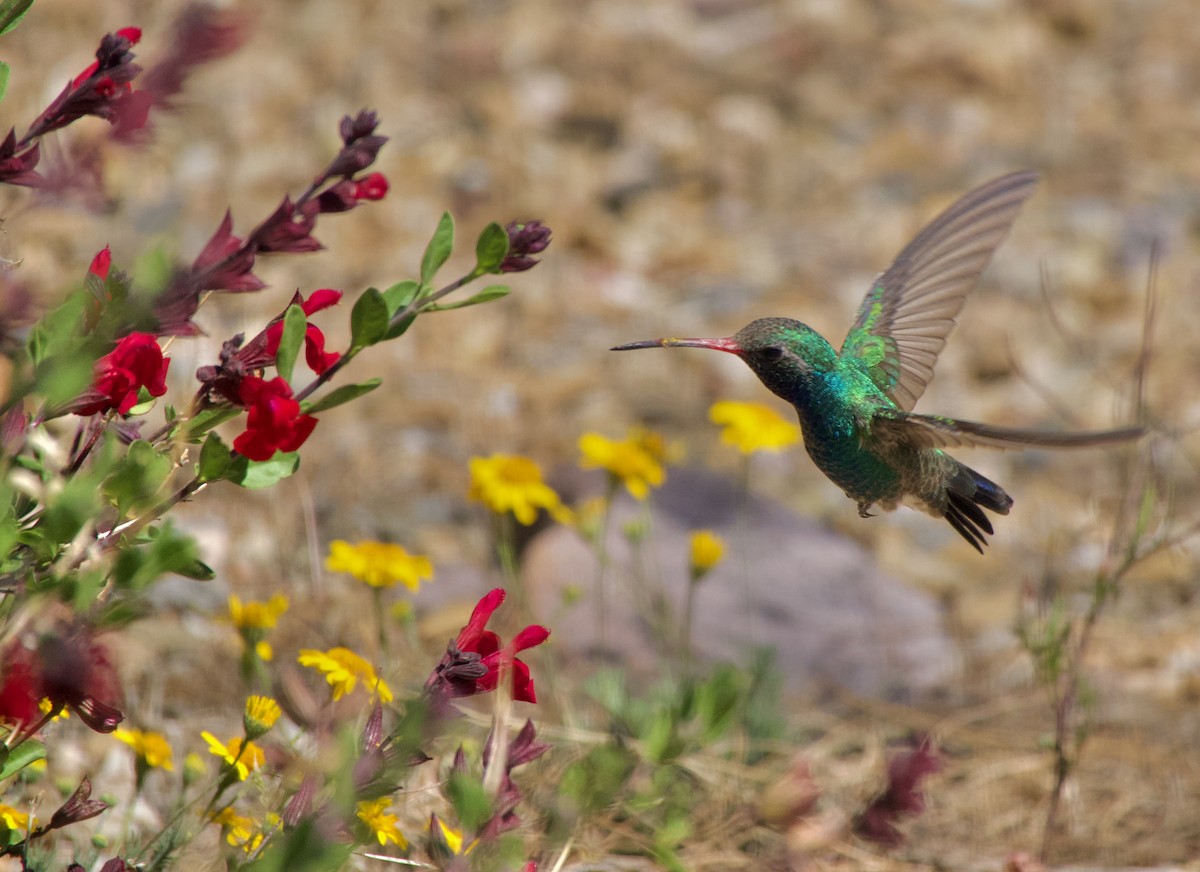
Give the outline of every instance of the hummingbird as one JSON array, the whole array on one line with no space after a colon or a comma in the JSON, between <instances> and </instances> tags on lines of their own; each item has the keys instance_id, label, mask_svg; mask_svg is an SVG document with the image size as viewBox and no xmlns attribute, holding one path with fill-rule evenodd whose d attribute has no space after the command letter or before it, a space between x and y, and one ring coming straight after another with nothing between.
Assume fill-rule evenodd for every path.
<instances>
[{"instance_id":1,"label":"hummingbird","mask_svg":"<svg viewBox=\"0 0 1200 872\"><path fill-rule=\"evenodd\" d=\"M698 347L740 356L769 390L796 408L806 450L817 467L857 503L859 517L871 517L872 506L889 511L904 503L944 519L980 554L994 528L985 510L1007 516L1014 500L998 485L946 453L946 448L971 447L1014 448L1024 446L1067 448L1109 445L1139 438L1142 427L1087 432L1059 433L1001 427L912 411L932 377L936 360L968 295L1038 182L1038 173L1025 170L1002 176L967 193L926 225L873 282L839 351L810 326L790 318L774 317L755 320L728 338L663 338L619 345L617 351L657 347Z\"/></svg>"}]
</instances>

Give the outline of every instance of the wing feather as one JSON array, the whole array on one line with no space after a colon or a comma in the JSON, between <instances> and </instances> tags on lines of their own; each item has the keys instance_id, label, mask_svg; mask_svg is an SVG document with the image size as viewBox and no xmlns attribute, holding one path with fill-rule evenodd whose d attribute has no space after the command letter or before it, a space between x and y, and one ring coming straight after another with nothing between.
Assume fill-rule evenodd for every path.
<instances>
[{"instance_id":1,"label":"wing feather","mask_svg":"<svg viewBox=\"0 0 1200 872\"><path fill-rule=\"evenodd\" d=\"M1037 184L1038 173L1027 171L1002 176L968 193L938 216L912 240L876 282L864 300L840 353L861 358L875 382L902 410L911 410L932 377L936 360L968 294L1008 232L1018 212Z\"/></svg>"},{"instance_id":2,"label":"wing feather","mask_svg":"<svg viewBox=\"0 0 1200 872\"><path fill-rule=\"evenodd\" d=\"M1132 427L1101 431L1062 433L1016 428L1007 428L937 416L931 416L889 409L880 411L872 421L872 436L878 436L883 441L923 448L985 447L1007 449L1035 446L1049 448L1074 448L1108 446L1134 440L1145 434L1144 428Z\"/></svg>"}]
</instances>

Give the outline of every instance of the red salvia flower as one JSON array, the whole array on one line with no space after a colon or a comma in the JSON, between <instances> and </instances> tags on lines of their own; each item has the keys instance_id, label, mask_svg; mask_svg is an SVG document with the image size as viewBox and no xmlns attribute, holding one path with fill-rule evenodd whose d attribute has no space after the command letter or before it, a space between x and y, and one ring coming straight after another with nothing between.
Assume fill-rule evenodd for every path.
<instances>
[{"instance_id":1,"label":"red salvia flower","mask_svg":"<svg viewBox=\"0 0 1200 872\"><path fill-rule=\"evenodd\" d=\"M96 60L74 78L33 123L23 139L22 144L68 125L83 116L92 115L114 123L118 121L121 104L134 93L131 82L142 69L132 61L135 56L130 49L142 36L139 28L123 28L115 33L106 35L101 41L96 53Z\"/></svg>"},{"instance_id":2,"label":"red salvia flower","mask_svg":"<svg viewBox=\"0 0 1200 872\"><path fill-rule=\"evenodd\" d=\"M478 602L467 624L448 646L446 653L427 681L426 690L446 698L462 697L490 691L497 687L502 672L510 671L512 676L512 697L516 700L536 703L536 694L528 666L514 656L519 652L539 645L549 637L551 631L539 625L530 625L521 630L507 646L503 646L499 636L485 626L507 595L502 588L492 590Z\"/></svg>"},{"instance_id":3,"label":"red salvia flower","mask_svg":"<svg viewBox=\"0 0 1200 872\"><path fill-rule=\"evenodd\" d=\"M165 357L153 334L134 332L121 339L114 350L95 363L93 386L76 403L72 410L78 415L89 415L114 410L125 415L137 402L139 391L143 386L154 398L166 393L165 377L171 360Z\"/></svg>"},{"instance_id":4,"label":"red salvia flower","mask_svg":"<svg viewBox=\"0 0 1200 872\"><path fill-rule=\"evenodd\" d=\"M13 643L5 649L0 667L0 721L18 724L31 724L39 718L40 680L32 651L18 643Z\"/></svg>"},{"instance_id":5,"label":"red salvia flower","mask_svg":"<svg viewBox=\"0 0 1200 872\"><path fill-rule=\"evenodd\" d=\"M356 199L363 200L376 201L384 198L389 190L389 184L387 178L382 173L374 172L356 182L355 193Z\"/></svg>"},{"instance_id":6,"label":"red salvia flower","mask_svg":"<svg viewBox=\"0 0 1200 872\"><path fill-rule=\"evenodd\" d=\"M341 355L337 352L325 352L325 336L320 329L314 325L307 324L305 339L305 355L308 366L315 374L320 375L337 362ZM337 304L342 298L342 292L331 289L321 289L313 292L306 301L298 293L291 303L300 305L304 314L308 316ZM273 360L277 353L282 336L283 324L282 316L267 326L266 333L266 350Z\"/></svg>"},{"instance_id":7,"label":"red salvia flower","mask_svg":"<svg viewBox=\"0 0 1200 872\"><path fill-rule=\"evenodd\" d=\"M106 245L104 249L97 253L90 264L88 273L102 280L107 279L111 264L111 252L109 246Z\"/></svg>"},{"instance_id":8,"label":"red salvia flower","mask_svg":"<svg viewBox=\"0 0 1200 872\"><path fill-rule=\"evenodd\" d=\"M500 273L527 271L540 261L530 256L545 250L550 243L552 230L538 221L531 221L527 223L514 222L509 223L506 228L509 239L509 250L499 269Z\"/></svg>"},{"instance_id":9,"label":"red salvia flower","mask_svg":"<svg viewBox=\"0 0 1200 872\"><path fill-rule=\"evenodd\" d=\"M34 170L40 159L40 146L37 142L18 151L14 128L8 134L0 145L0 182L14 185L32 187L41 187L45 185L45 178Z\"/></svg>"},{"instance_id":10,"label":"red salvia flower","mask_svg":"<svg viewBox=\"0 0 1200 872\"><path fill-rule=\"evenodd\" d=\"M240 403L249 409L246 431L236 438L233 445L234 450L251 460L262 461L270 459L277 450L295 451L303 444L317 424L317 418L300 412L300 403L293 398L292 389L281 376L268 381L255 376L248 376L242 380L239 390Z\"/></svg>"},{"instance_id":11,"label":"red salvia flower","mask_svg":"<svg viewBox=\"0 0 1200 872\"><path fill-rule=\"evenodd\" d=\"M894 755L888 763L888 783L884 791L875 798L855 821L854 830L859 836L886 846L897 846L905 840L895 823L903 816L916 815L924 811L925 803L920 781L942 768L942 762L931 738L926 734L913 739L913 749Z\"/></svg>"},{"instance_id":12,"label":"red salvia flower","mask_svg":"<svg viewBox=\"0 0 1200 872\"><path fill-rule=\"evenodd\" d=\"M37 652L41 695L48 698L55 713L67 707L76 713L91 730L104 733L112 732L124 720L124 714L114 706L119 701L120 691L116 671L106 648L95 640L88 629L81 627L68 627L45 636L39 641Z\"/></svg>"}]
</instances>

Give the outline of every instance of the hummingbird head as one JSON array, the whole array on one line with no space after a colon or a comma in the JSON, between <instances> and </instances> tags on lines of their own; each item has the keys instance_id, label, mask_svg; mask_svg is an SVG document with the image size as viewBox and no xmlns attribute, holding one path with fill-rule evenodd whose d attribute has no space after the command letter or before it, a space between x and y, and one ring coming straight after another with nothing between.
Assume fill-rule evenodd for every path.
<instances>
[{"instance_id":1,"label":"hummingbird head","mask_svg":"<svg viewBox=\"0 0 1200 872\"><path fill-rule=\"evenodd\" d=\"M751 322L730 338L666 338L630 343L616 347L611 350L629 350L654 347L698 347L735 354L748 364L765 386L782 398L794 403L806 392L806 385L813 374L832 370L836 364L837 353L821 335L803 323L787 318L766 318Z\"/></svg>"}]
</instances>

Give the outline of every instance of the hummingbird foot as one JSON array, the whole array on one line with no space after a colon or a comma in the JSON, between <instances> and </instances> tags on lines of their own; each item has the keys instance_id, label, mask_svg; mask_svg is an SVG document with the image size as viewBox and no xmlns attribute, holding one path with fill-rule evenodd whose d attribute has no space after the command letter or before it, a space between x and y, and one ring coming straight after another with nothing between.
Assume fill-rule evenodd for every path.
<instances>
[{"instance_id":1,"label":"hummingbird foot","mask_svg":"<svg viewBox=\"0 0 1200 872\"><path fill-rule=\"evenodd\" d=\"M872 503L858 502L858 513L860 518L868 518L876 516L869 511Z\"/></svg>"}]
</instances>

